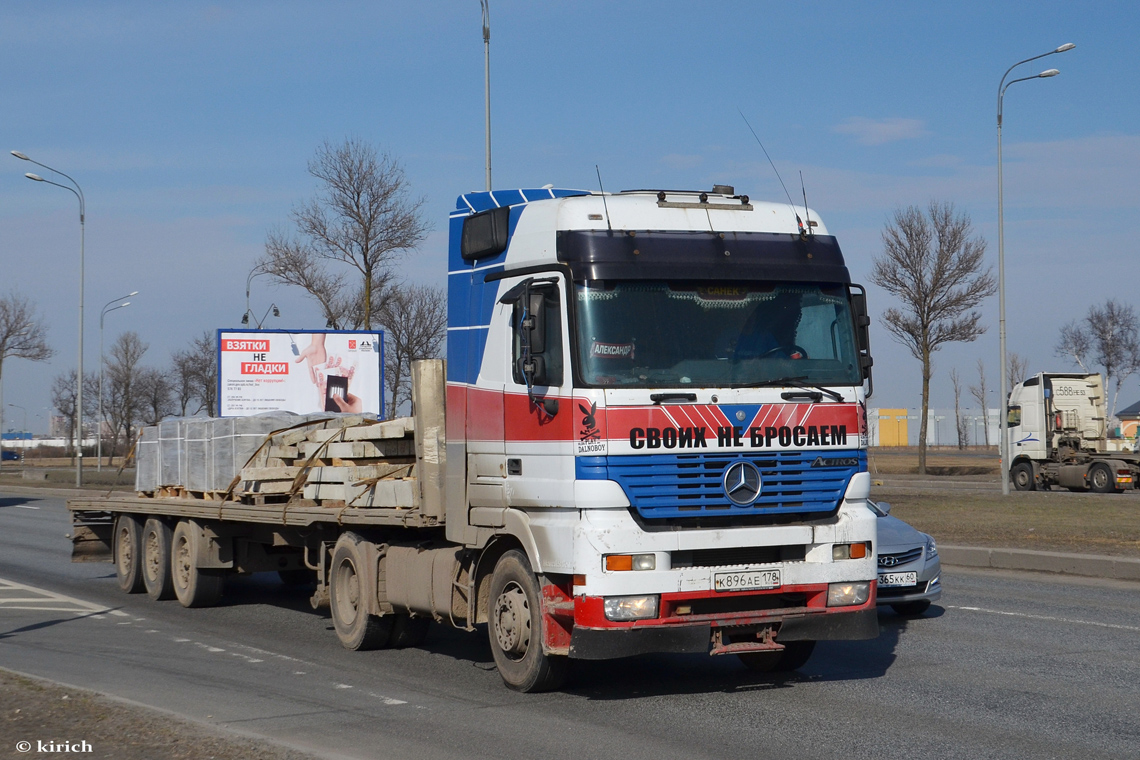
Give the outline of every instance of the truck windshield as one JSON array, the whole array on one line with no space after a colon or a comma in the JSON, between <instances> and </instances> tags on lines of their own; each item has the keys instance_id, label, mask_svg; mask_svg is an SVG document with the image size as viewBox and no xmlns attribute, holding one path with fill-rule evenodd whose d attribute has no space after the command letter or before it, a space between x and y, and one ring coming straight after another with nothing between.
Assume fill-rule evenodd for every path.
<instances>
[{"instance_id":1,"label":"truck windshield","mask_svg":"<svg viewBox=\"0 0 1140 760\"><path fill-rule=\"evenodd\" d=\"M814 283L782 283L760 282L707 283L648 281L588 281L575 284L577 356L581 380L590 386L674 387L680 385L706 387L746 386L791 379L800 384L856 385L862 382L849 303L845 286Z\"/></svg>"}]
</instances>

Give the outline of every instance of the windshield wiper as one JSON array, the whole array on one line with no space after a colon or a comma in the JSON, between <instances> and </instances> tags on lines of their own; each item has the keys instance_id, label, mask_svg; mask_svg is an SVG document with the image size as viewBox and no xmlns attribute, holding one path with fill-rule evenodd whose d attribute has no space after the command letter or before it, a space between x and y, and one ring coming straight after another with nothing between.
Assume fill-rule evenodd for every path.
<instances>
[{"instance_id":1,"label":"windshield wiper","mask_svg":"<svg viewBox=\"0 0 1140 760\"><path fill-rule=\"evenodd\" d=\"M732 387L737 388L775 387L784 385L799 388L802 393L786 392L780 395L786 400L797 397L803 397L807 391L808 398L817 402L821 400L824 394L839 402L844 402L845 398L840 393L819 385L802 383L808 376L790 376L751 383L733 384Z\"/></svg>"}]
</instances>

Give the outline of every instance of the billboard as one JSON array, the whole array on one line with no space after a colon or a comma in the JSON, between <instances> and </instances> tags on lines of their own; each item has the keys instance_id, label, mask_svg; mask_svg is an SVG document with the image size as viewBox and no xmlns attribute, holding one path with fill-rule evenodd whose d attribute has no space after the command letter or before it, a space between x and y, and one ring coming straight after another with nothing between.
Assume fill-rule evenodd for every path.
<instances>
[{"instance_id":1,"label":"billboard","mask_svg":"<svg viewBox=\"0 0 1140 760\"><path fill-rule=\"evenodd\" d=\"M365 412L384 417L383 368L383 332L345 331L218 330L218 384L219 416L241 416L273 411L286 411L302 414L326 412Z\"/></svg>"}]
</instances>

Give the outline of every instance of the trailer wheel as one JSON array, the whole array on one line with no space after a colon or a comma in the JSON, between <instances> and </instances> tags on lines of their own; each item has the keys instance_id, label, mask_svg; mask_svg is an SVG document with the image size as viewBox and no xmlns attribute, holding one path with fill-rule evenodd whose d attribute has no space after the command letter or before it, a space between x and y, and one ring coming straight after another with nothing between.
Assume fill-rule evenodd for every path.
<instances>
[{"instance_id":1,"label":"trailer wheel","mask_svg":"<svg viewBox=\"0 0 1140 760\"><path fill-rule=\"evenodd\" d=\"M336 633L344 647L351 650L365 650L381 648L387 645L392 631L393 616L378 617L368 613L365 551L362 546L363 538L348 531L339 538L332 554L330 593L330 608Z\"/></svg>"},{"instance_id":2,"label":"trailer wheel","mask_svg":"<svg viewBox=\"0 0 1140 760\"><path fill-rule=\"evenodd\" d=\"M222 596L224 581L224 571L200 569L196 564L198 535L199 527L189 520L180 520L173 533L171 558L172 580L175 595L183 606L190 608L215 606Z\"/></svg>"},{"instance_id":3,"label":"trailer wheel","mask_svg":"<svg viewBox=\"0 0 1140 760\"><path fill-rule=\"evenodd\" d=\"M120 589L129 594L141 593L145 588L142 566L142 542L143 526L138 517L128 514L121 514L116 517L114 533L114 556L116 568L116 575Z\"/></svg>"},{"instance_id":4,"label":"trailer wheel","mask_svg":"<svg viewBox=\"0 0 1140 760\"><path fill-rule=\"evenodd\" d=\"M803 666L811 656L816 645L816 641L792 641L785 644L785 649L780 651L754 652L739 653L738 657L745 666L754 671L778 673L796 670Z\"/></svg>"},{"instance_id":5,"label":"trailer wheel","mask_svg":"<svg viewBox=\"0 0 1140 760\"><path fill-rule=\"evenodd\" d=\"M1089 469L1088 479L1092 491L1098 493L1112 493L1116 491L1115 480L1110 467L1105 464L1095 464Z\"/></svg>"},{"instance_id":6,"label":"trailer wheel","mask_svg":"<svg viewBox=\"0 0 1140 760\"><path fill-rule=\"evenodd\" d=\"M1011 471L1011 478L1017 491L1032 491L1037 490L1032 464L1023 461L1014 465Z\"/></svg>"},{"instance_id":7,"label":"trailer wheel","mask_svg":"<svg viewBox=\"0 0 1140 760\"><path fill-rule=\"evenodd\" d=\"M393 648L406 648L420 646L426 639L430 625L431 619L425 616L412 616L408 614L398 614L392 616L393 620L391 635L389 646Z\"/></svg>"},{"instance_id":8,"label":"trailer wheel","mask_svg":"<svg viewBox=\"0 0 1140 760\"><path fill-rule=\"evenodd\" d=\"M493 656L502 679L509 688L523 692L539 692L558 689L566 678L569 662L568 657L547 655L542 649L542 599L539 587L525 554L518 550L507 551L497 562L491 579L488 633Z\"/></svg>"},{"instance_id":9,"label":"trailer wheel","mask_svg":"<svg viewBox=\"0 0 1140 760\"><path fill-rule=\"evenodd\" d=\"M175 597L171 574L171 558L172 532L166 523L155 517L150 517L145 524L142 536L142 573L147 594L154 600L167 600Z\"/></svg>"}]
</instances>

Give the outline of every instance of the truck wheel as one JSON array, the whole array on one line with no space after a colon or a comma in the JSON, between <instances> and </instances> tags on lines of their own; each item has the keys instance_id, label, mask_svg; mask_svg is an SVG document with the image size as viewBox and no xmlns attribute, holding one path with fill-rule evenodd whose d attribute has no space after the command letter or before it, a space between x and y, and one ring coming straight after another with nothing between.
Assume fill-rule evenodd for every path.
<instances>
[{"instance_id":1,"label":"truck wheel","mask_svg":"<svg viewBox=\"0 0 1140 760\"><path fill-rule=\"evenodd\" d=\"M135 515L121 514L116 517L114 533L114 556L116 567L116 575L119 586L126 593L133 594L142 592L145 588L142 567L142 543L143 525Z\"/></svg>"},{"instance_id":2,"label":"truck wheel","mask_svg":"<svg viewBox=\"0 0 1140 760\"><path fill-rule=\"evenodd\" d=\"M224 570L205 570L197 567L196 560L198 555L197 546L199 527L189 520L180 520L173 533L171 560L171 575L175 595L183 606L188 608L216 606L222 595L224 582Z\"/></svg>"},{"instance_id":3,"label":"truck wheel","mask_svg":"<svg viewBox=\"0 0 1140 760\"><path fill-rule=\"evenodd\" d=\"M904 602L890 605L897 615L905 616L918 616L923 614L931 606L931 602L927 600L917 600L919 601Z\"/></svg>"},{"instance_id":4,"label":"truck wheel","mask_svg":"<svg viewBox=\"0 0 1140 760\"><path fill-rule=\"evenodd\" d=\"M1098 493L1112 493L1116 491L1115 480L1110 467L1105 464L1095 464L1089 469L1088 480L1092 491Z\"/></svg>"},{"instance_id":5,"label":"truck wheel","mask_svg":"<svg viewBox=\"0 0 1140 760\"><path fill-rule=\"evenodd\" d=\"M167 600L175 597L171 575L171 557L172 535L169 525L155 517L146 520L142 535L142 566L144 583L148 596L155 600Z\"/></svg>"},{"instance_id":6,"label":"truck wheel","mask_svg":"<svg viewBox=\"0 0 1140 760\"><path fill-rule=\"evenodd\" d=\"M393 615L393 622L389 646L393 648L406 648L420 646L426 639L430 625L431 619L423 615L414 617L408 614Z\"/></svg>"},{"instance_id":7,"label":"truck wheel","mask_svg":"<svg viewBox=\"0 0 1140 760\"><path fill-rule=\"evenodd\" d=\"M557 689L563 684L568 671L568 657L546 655L542 647L542 599L539 587L525 554L518 550L507 551L497 562L491 579L488 633L495 662L503 680L509 688L522 692L537 692Z\"/></svg>"},{"instance_id":8,"label":"truck wheel","mask_svg":"<svg viewBox=\"0 0 1140 760\"><path fill-rule=\"evenodd\" d=\"M368 613L365 552L362 546L363 538L349 531L339 538L333 552L331 565L330 606L334 626L338 637L345 648L352 650L369 650L385 647L390 639L393 623L393 616L378 617Z\"/></svg>"},{"instance_id":9,"label":"truck wheel","mask_svg":"<svg viewBox=\"0 0 1140 760\"><path fill-rule=\"evenodd\" d=\"M785 643L785 649L780 651L754 652L741 653L737 656L745 666L754 671L779 673L797 670L805 664L813 653L816 641L793 641Z\"/></svg>"},{"instance_id":10,"label":"truck wheel","mask_svg":"<svg viewBox=\"0 0 1140 760\"><path fill-rule=\"evenodd\" d=\"M1032 464L1028 462L1019 462L1012 467L1011 474L1011 478L1017 491L1032 491L1037 490Z\"/></svg>"}]
</instances>

